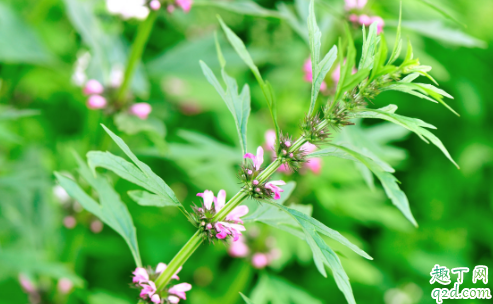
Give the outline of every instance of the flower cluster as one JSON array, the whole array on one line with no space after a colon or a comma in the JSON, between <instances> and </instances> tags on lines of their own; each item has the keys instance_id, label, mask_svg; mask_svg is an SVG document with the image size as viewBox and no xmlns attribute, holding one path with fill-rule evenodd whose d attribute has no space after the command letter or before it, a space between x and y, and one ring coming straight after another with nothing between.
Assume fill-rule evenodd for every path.
<instances>
[{"instance_id":1,"label":"flower cluster","mask_svg":"<svg viewBox=\"0 0 493 304\"><path fill-rule=\"evenodd\" d=\"M244 165L240 170L239 174L239 178L243 181L251 196L256 199L270 199L273 197L275 200L280 199L280 193L284 191L283 189L277 186L285 185L285 182L281 180L276 181L260 182L258 177L263 170L261 166L264 161L264 153L263 149L260 145L257 149L257 154L247 153L244 156L245 159L251 159L251 164Z\"/></svg>"},{"instance_id":2,"label":"flower cluster","mask_svg":"<svg viewBox=\"0 0 493 304\"><path fill-rule=\"evenodd\" d=\"M300 150L296 152L296 159L294 162L294 167L288 162L284 163L279 167L278 171L289 174L292 170L290 168L297 170L298 169L303 174L307 169L311 171L316 174L320 173L322 163L320 158L312 158L308 160L306 159L306 155L310 153L315 151L318 147L308 142L301 146ZM275 144L276 146L276 134L274 130L268 130L265 134L266 148L273 153L273 158L276 158L279 152L276 153ZM285 139L280 142L281 152L287 148L291 147L292 141L289 137ZM294 153L292 157L293 158L295 157ZM288 158L290 155L288 153Z\"/></svg>"},{"instance_id":3,"label":"flower cluster","mask_svg":"<svg viewBox=\"0 0 493 304\"><path fill-rule=\"evenodd\" d=\"M83 89L83 93L88 96L87 104L88 108L94 110L107 108L108 106L107 98L102 95L105 93L105 88L98 80L92 79L86 82ZM139 103L136 103L130 106L129 113L138 117L141 119L145 120L152 111L152 108L150 104L143 102ZM111 96L111 91L106 94Z\"/></svg>"},{"instance_id":4,"label":"flower cluster","mask_svg":"<svg viewBox=\"0 0 493 304\"><path fill-rule=\"evenodd\" d=\"M167 267L167 265L163 263L159 263L154 272L151 268L146 269L138 266L133 273L132 283L138 288L141 289L140 296L144 301L155 303L170 303L174 304L179 302L181 299L185 300L186 296L185 292L190 290L193 287L188 283L180 283L169 288L165 288L161 291L158 291L154 281ZM177 274L182 270L181 266L172 277L172 279L180 280Z\"/></svg>"},{"instance_id":5,"label":"flower cluster","mask_svg":"<svg viewBox=\"0 0 493 304\"><path fill-rule=\"evenodd\" d=\"M238 258L245 258L250 261L253 266L258 269L266 268L271 262L280 257L280 250L274 247L275 240L272 236L265 239L265 242L261 242L259 247L259 243L254 241L258 235L258 231L253 230L245 236L241 236L237 242L231 243L228 249L228 252L231 257Z\"/></svg>"},{"instance_id":6,"label":"flower cluster","mask_svg":"<svg viewBox=\"0 0 493 304\"><path fill-rule=\"evenodd\" d=\"M203 201L201 207L193 206L194 213L193 215L195 223L202 231L204 237L208 238L211 243L216 239L225 240L229 236L233 237L233 241L237 241L241 235L241 231L245 231L241 217L246 215L249 211L248 207L243 205L235 207L226 217L223 221L215 221L214 216L225 206L226 200L226 190L219 190L217 197L215 197L213 192L209 190L205 190L203 193L199 193L196 195L202 197Z\"/></svg>"},{"instance_id":7,"label":"flower cluster","mask_svg":"<svg viewBox=\"0 0 493 304\"><path fill-rule=\"evenodd\" d=\"M318 144L323 142L329 138L330 134L329 130L326 125L321 125L322 120L318 114L314 116L305 116L304 120L301 124L301 128L304 136L309 142Z\"/></svg>"},{"instance_id":8,"label":"flower cluster","mask_svg":"<svg viewBox=\"0 0 493 304\"><path fill-rule=\"evenodd\" d=\"M364 25L365 26L369 26L376 22L377 24L377 34L381 33L385 24L384 20L379 16L369 16L365 14L361 14L361 12L364 8L368 0L345 0L345 7L347 11L352 12L349 16L349 20L354 24Z\"/></svg>"}]
</instances>

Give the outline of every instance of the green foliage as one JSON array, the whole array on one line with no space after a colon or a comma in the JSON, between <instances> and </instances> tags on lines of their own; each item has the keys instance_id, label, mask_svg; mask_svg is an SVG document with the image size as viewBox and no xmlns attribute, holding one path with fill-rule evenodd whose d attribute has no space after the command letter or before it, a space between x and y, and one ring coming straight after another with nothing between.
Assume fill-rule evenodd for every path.
<instances>
[{"instance_id":1,"label":"green foliage","mask_svg":"<svg viewBox=\"0 0 493 304\"><path fill-rule=\"evenodd\" d=\"M376 118L386 120L399 125L417 134L421 139L427 143L430 141L441 150L450 161L458 168L460 167L457 164L452 158L447 150L439 139L429 131L425 128L437 129L432 125L426 123L419 119L402 116L394 113L398 107L394 105L390 105L380 109L365 109L361 111L354 114L354 118Z\"/></svg>"},{"instance_id":2,"label":"green foliage","mask_svg":"<svg viewBox=\"0 0 493 304\"><path fill-rule=\"evenodd\" d=\"M253 61L243 42L223 21L219 16L218 18L220 23L225 33L227 38L237 53L245 63L250 69L254 75L262 90L270 111L276 131L279 138L280 132L277 119L277 105L276 101L272 87L269 82L264 81L260 73L258 68Z\"/></svg>"},{"instance_id":3,"label":"green foliage","mask_svg":"<svg viewBox=\"0 0 493 304\"><path fill-rule=\"evenodd\" d=\"M88 184L98 193L99 199L99 204L79 186L76 182L69 178L58 173L55 174L61 186L66 190L69 195L75 199L87 210L96 216L122 236L127 243L131 251L137 266L142 268L142 263L137 243L136 230L129 212L125 204L121 201L120 197L109 182L105 178L90 171L88 166L76 155L76 159L79 167L79 173Z\"/></svg>"},{"instance_id":4,"label":"green foliage","mask_svg":"<svg viewBox=\"0 0 493 304\"><path fill-rule=\"evenodd\" d=\"M96 174L95 168L100 167L105 168L112 171L121 177L146 189L157 195L161 200L160 204L177 206L186 213L186 212L174 193L164 181L151 170L149 166L138 160L138 159L130 150L123 140L108 129L103 125L104 129L111 137L114 141L133 162L133 164L123 159L108 152L91 151L87 154L89 167Z\"/></svg>"},{"instance_id":5,"label":"green foliage","mask_svg":"<svg viewBox=\"0 0 493 304\"><path fill-rule=\"evenodd\" d=\"M310 5L308 23L308 29L311 53L312 75L313 74L310 107L307 115L312 116L320 89L322 83L337 57L337 47L333 46L329 52L324 57L320 62L321 33L316 20L314 5L314 0L310 0Z\"/></svg>"},{"instance_id":6,"label":"green foliage","mask_svg":"<svg viewBox=\"0 0 493 304\"><path fill-rule=\"evenodd\" d=\"M289 282L277 276L263 272L260 277L259 281L253 290L251 296L252 300L250 300L244 296L243 297L246 303L265 304L269 303L276 304L290 303L297 304L309 303L318 304L322 303L320 300L312 296L304 290Z\"/></svg>"},{"instance_id":7,"label":"green foliage","mask_svg":"<svg viewBox=\"0 0 493 304\"><path fill-rule=\"evenodd\" d=\"M247 127L248 119L251 110L250 105L250 93L249 86L245 84L240 94L238 94L238 86L236 80L230 76L225 71L225 67L226 63L221 51L219 44L216 39L216 43L219 61L222 69L222 76L227 88L225 92L214 74L204 62L200 62L203 72L210 84L214 86L214 87L226 104L234 118L238 134L243 155L247 153Z\"/></svg>"},{"instance_id":8,"label":"green foliage","mask_svg":"<svg viewBox=\"0 0 493 304\"><path fill-rule=\"evenodd\" d=\"M334 150L329 148L320 150L310 155L311 157L328 156L332 156L354 160L360 162L373 172L381 182L384 189L387 195L392 201L394 205L398 208L411 223L417 226L417 223L412 214L410 209L408 200L404 192L398 187L397 180L391 173L395 171L386 164L375 160L354 150L344 146L332 144L328 144L337 150Z\"/></svg>"}]
</instances>

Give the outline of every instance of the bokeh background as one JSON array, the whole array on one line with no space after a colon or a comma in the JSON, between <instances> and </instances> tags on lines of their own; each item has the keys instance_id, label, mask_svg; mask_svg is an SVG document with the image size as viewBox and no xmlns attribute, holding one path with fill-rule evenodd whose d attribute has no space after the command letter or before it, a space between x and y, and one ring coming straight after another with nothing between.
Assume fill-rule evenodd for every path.
<instances>
[{"instance_id":1,"label":"bokeh background","mask_svg":"<svg viewBox=\"0 0 493 304\"><path fill-rule=\"evenodd\" d=\"M85 78L97 78L104 81L123 67L140 20L109 14L104 0L0 0L0 303L29 303L29 296L20 285L20 277L29 280L43 295L42 303L136 303L139 291L129 288L134 261L122 238L70 200L56 186L53 171L75 174L74 152L84 156L89 150L107 150L121 154L100 126L101 122L122 136L136 154L170 185L185 206L199 202L195 195L205 189L226 189L229 198L240 189L235 175L241 155L232 118L223 101L203 77L198 61L203 60L217 72L219 68L214 45L214 31L218 34L227 62L227 70L242 85L247 82L252 90L252 112L248 127L249 151L265 143L264 133L273 126L262 93L249 70L226 42L216 19L217 13L244 40L266 80L272 82L279 106L279 121L282 129L298 136L298 125L309 104L310 84L303 80L303 64L310 54L303 36L284 18L286 9L301 20L306 13L307 1L256 1L269 11L236 9L233 1L196 1L190 13L160 11L132 86L135 100L152 104L151 127L144 130L120 123L101 111L88 110L81 86ZM435 264L452 267L493 266L493 126L492 122L493 36L493 2L489 0L433 1L445 14L418 0L403 0L403 38L410 39L421 62L434 67L431 73L445 90L456 98L447 102L462 115L458 118L441 106L403 93L386 92L378 96L370 108L396 104L401 115L417 117L438 127L433 132L440 138L462 169L456 169L435 146L424 143L415 135L385 123L365 121L353 127L360 141L370 143L378 155L396 168L402 189L406 192L419 227L415 229L386 198L378 182L372 191L352 162L333 158L324 159L320 174L308 171L278 176L298 183L288 202L313 205L313 216L359 245L375 259L370 262L329 240L337 251L350 278L357 302L396 304L431 303L430 271ZM261 224L249 223L247 227L251 251L282 253L267 268L256 269L248 258L229 257L227 245L203 245L186 264L179 277L193 285L186 303L240 303L239 290L258 303L346 303L331 276L323 279L314 266L308 246L290 235ZM177 209L138 206L125 192L138 187L109 174L133 216L144 264L154 266L159 262L168 262L195 231ZM316 3L325 52L341 37L347 17L342 0L321 0ZM369 1L365 10L386 20L384 31L389 44L393 43L399 12L399 0ZM360 29L352 28L358 48L361 44ZM60 279L73 283L69 291L61 289ZM470 273L464 286L472 287ZM484 303L488 300L470 300L466 303Z\"/></svg>"}]
</instances>

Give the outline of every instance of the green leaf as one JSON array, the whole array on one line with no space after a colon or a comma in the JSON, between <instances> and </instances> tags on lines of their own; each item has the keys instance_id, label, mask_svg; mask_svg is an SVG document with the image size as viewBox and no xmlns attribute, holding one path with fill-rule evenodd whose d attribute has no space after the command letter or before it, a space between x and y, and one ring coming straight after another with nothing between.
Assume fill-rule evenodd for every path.
<instances>
[{"instance_id":1,"label":"green leaf","mask_svg":"<svg viewBox=\"0 0 493 304\"><path fill-rule=\"evenodd\" d=\"M103 124L103 127L106 131L123 151L133 162L133 164L120 157L114 155L108 152L92 151L87 153L89 167L95 172L96 167L101 167L112 171L121 177L144 188L157 195L169 205L174 205L181 208L183 212L185 210L174 194L170 187L146 165L137 158L130 150L123 140L108 129Z\"/></svg>"},{"instance_id":2,"label":"green leaf","mask_svg":"<svg viewBox=\"0 0 493 304\"><path fill-rule=\"evenodd\" d=\"M128 191L128 194L132 200L143 206L151 206L162 207L171 206L176 207L176 204L172 201L163 199L163 198L158 195L153 194L146 191L140 190L130 190L132 191Z\"/></svg>"},{"instance_id":3,"label":"green leaf","mask_svg":"<svg viewBox=\"0 0 493 304\"><path fill-rule=\"evenodd\" d=\"M19 118L32 116L41 114L41 112L37 110L33 110L29 109L21 110L13 108L14 107L0 105L0 121L11 120L15 120Z\"/></svg>"},{"instance_id":4,"label":"green leaf","mask_svg":"<svg viewBox=\"0 0 493 304\"><path fill-rule=\"evenodd\" d=\"M322 302L298 286L280 277L264 272L261 274L257 284L252 290L251 297L256 304L268 304L266 303L279 304L321 304Z\"/></svg>"},{"instance_id":5,"label":"green leaf","mask_svg":"<svg viewBox=\"0 0 493 304\"><path fill-rule=\"evenodd\" d=\"M277 119L277 106L272 87L268 81L264 81L257 67L254 63L242 40L224 23L222 19L218 16L219 21L225 33L227 38L237 53L240 57L250 69L254 75L262 90L267 102L274 124L278 137L279 139L280 132Z\"/></svg>"},{"instance_id":6,"label":"green leaf","mask_svg":"<svg viewBox=\"0 0 493 304\"><path fill-rule=\"evenodd\" d=\"M427 37L445 42L454 45L468 47L473 48L471 47L487 48L487 43L479 39L473 37L457 29L449 28L445 26L442 22L438 21L403 21L401 26L405 29L411 30L422 35Z\"/></svg>"},{"instance_id":7,"label":"green leaf","mask_svg":"<svg viewBox=\"0 0 493 304\"><path fill-rule=\"evenodd\" d=\"M377 45L379 44L380 38L377 34L377 27L376 23L372 23L369 28L368 35L366 35L366 29L367 28L363 27L363 40L362 53L359 64L358 68L359 70L366 69L370 69L373 67L373 63Z\"/></svg>"},{"instance_id":8,"label":"green leaf","mask_svg":"<svg viewBox=\"0 0 493 304\"><path fill-rule=\"evenodd\" d=\"M464 27L468 27L467 26L456 18L454 17L443 9L439 7L434 3L428 0L417 0L419 1L430 7L438 12L450 20L451 20Z\"/></svg>"},{"instance_id":9,"label":"green leaf","mask_svg":"<svg viewBox=\"0 0 493 304\"><path fill-rule=\"evenodd\" d=\"M100 202L99 204L90 196L73 180L58 173L55 174L61 186L66 190L68 194L76 200L87 210L96 216L122 236L127 243L138 267L142 267L142 264L137 241L135 228L131 217L126 206L121 200L118 194L104 177L92 174L88 166L77 156L76 157L79 167L80 174L98 194Z\"/></svg>"},{"instance_id":10,"label":"green leaf","mask_svg":"<svg viewBox=\"0 0 493 304\"><path fill-rule=\"evenodd\" d=\"M144 120L134 115L129 114L124 112L120 112L114 116L114 121L119 131L123 132L130 135L134 135L140 132L149 132L154 133L160 136L160 137L164 137L166 133L166 127L162 121L154 117L150 117Z\"/></svg>"},{"instance_id":11,"label":"green leaf","mask_svg":"<svg viewBox=\"0 0 493 304\"><path fill-rule=\"evenodd\" d=\"M241 0L242 1L228 2L212 0L200 0L198 1L194 1L194 6L212 6L221 8L230 11L243 15L248 15L261 17L265 17L282 18L279 12L272 10L267 9L255 3L257 2Z\"/></svg>"},{"instance_id":12,"label":"green leaf","mask_svg":"<svg viewBox=\"0 0 493 304\"><path fill-rule=\"evenodd\" d=\"M245 303L250 304L254 304L254 302L252 301L242 293L240 291L240 294L242 298L245 302Z\"/></svg>"},{"instance_id":13,"label":"green leaf","mask_svg":"<svg viewBox=\"0 0 493 304\"><path fill-rule=\"evenodd\" d=\"M22 63L37 64L39 65L53 63L54 59L40 39L34 29L29 26L11 7L4 3L0 3L0 60L4 63Z\"/></svg>"},{"instance_id":14,"label":"green leaf","mask_svg":"<svg viewBox=\"0 0 493 304\"><path fill-rule=\"evenodd\" d=\"M308 114L310 117L313 113L319 93L321 85L336 59L337 57L337 47L333 46L329 52L324 57L320 62L321 34L320 30L317 24L314 6L314 0L311 0L309 7L309 16L307 21L308 25L309 42L311 54L312 73L313 77L312 82L311 99Z\"/></svg>"},{"instance_id":15,"label":"green leaf","mask_svg":"<svg viewBox=\"0 0 493 304\"><path fill-rule=\"evenodd\" d=\"M337 153L333 153L334 149L323 149L313 154L317 156L332 156L341 157L341 153L349 154L341 158L352 159L362 163L374 173L380 181L387 195L393 203L404 215L411 223L417 226L417 223L412 214L410 209L408 200L404 192L399 188L397 179L389 172L382 168L380 164L371 158L345 146L329 144L331 147L336 148Z\"/></svg>"},{"instance_id":16,"label":"green leaf","mask_svg":"<svg viewBox=\"0 0 493 304\"><path fill-rule=\"evenodd\" d=\"M389 65L393 63L397 59L401 52L402 47L401 32L402 12L402 0L400 3L399 20L399 22L397 28L396 34L394 47L388 62L387 64Z\"/></svg>"},{"instance_id":17,"label":"green leaf","mask_svg":"<svg viewBox=\"0 0 493 304\"><path fill-rule=\"evenodd\" d=\"M416 83L412 83L408 81L416 76L412 73L410 78L405 78L398 82L394 82L380 89L382 92L391 90L398 91L410 94L436 103L440 103L456 115L460 116L457 112L444 102L443 98L444 96L453 99L453 96L442 90L430 84Z\"/></svg>"},{"instance_id":18,"label":"green leaf","mask_svg":"<svg viewBox=\"0 0 493 304\"><path fill-rule=\"evenodd\" d=\"M427 143L430 141L441 150L448 159L458 168L460 167L457 164L452 158L447 150L441 141L433 134L425 128L436 129L433 125L427 123L419 119L402 116L394 113L397 109L397 105L390 105L379 109L366 109L360 112L356 112L354 115L355 118L374 118L386 120L393 123L397 124L417 134L421 139Z\"/></svg>"},{"instance_id":19,"label":"green leaf","mask_svg":"<svg viewBox=\"0 0 493 304\"><path fill-rule=\"evenodd\" d=\"M202 60L200 63L204 74L211 85L213 85L227 106L234 118L243 155L247 153L247 124L250 113L250 93L248 85L245 84L240 95L238 93L238 86L236 80L228 75L223 68L222 71L222 76L223 80L226 84L226 92L222 87L212 71ZM225 63L221 55L220 57L220 61ZM220 49L218 44L219 55L220 53Z\"/></svg>"}]
</instances>

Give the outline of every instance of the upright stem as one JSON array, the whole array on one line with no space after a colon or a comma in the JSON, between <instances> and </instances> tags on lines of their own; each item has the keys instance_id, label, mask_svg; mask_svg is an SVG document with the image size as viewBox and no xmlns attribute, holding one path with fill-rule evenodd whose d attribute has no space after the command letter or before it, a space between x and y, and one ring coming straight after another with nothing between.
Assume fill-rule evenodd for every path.
<instances>
[{"instance_id":1,"label":"upright stem","mask_svg":"<svg viewBox=\"0 0 493 304\"><path fill-rule=\"evenodd\" d=\"M158 290L164 288L169 282L180 266L182 266L198 247L202 244L203 240L199 229L184 246L175 256L171 261L166 269L160 275L156 280L155 283ZM221 221L236 207L249 196L249 192L243 187L238 193L229 200L221 210L217 213L213 219L215 221ZM277 159L265 169L262 172L257 178L260 182L264 182L281 166L282 162L280 159ZM290 147L289 152L297 151L307 140L303 135ZM322 127L327 123L323 121L316 127Z\"/></svg>"},{"instance_id":2,"label":"upright stem","mask_svg":"<svg viewBox=\"0 0 493 304\"><path fill-rule=\"evenodd\" d=\"M117 102L120 106L124 104L127 91L132 79L135 70L141 58L157 16L157 11L151 11L148 17L139 25L136 37L132 45L131 50L125 72L123 81L118 91L116 96Z\"/></svg>"}]
</instances>

